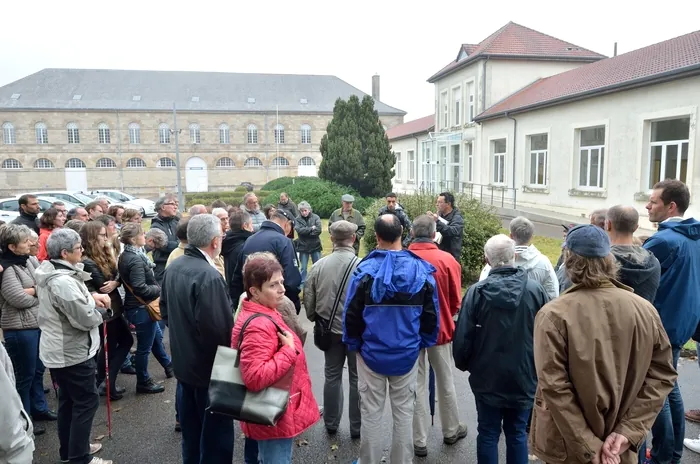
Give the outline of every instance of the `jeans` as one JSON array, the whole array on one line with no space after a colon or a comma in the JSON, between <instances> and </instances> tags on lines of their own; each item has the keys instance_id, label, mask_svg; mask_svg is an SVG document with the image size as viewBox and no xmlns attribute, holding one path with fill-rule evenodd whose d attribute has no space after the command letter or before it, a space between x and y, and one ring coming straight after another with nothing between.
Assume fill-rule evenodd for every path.
<instances>
[{"instance_id":1,"label":"jeans","mask_svg":"<svg viewBox=\"0 0 700 464\"><path fill-rule=\"evenodd\" d=\"M653 464L676 464L680 463L683 451L683 441L685 434L685 427L684 406L680 390L676 380L673 388L651 428L652 434L652 442L651 459ZM680 354L681 347L673 347L673 364L676 370Z\"/></svg>"},{"instance_id":2,"label":"jeans","mask_svg":"<svg viewBox=\"0 0 700 464\"><path fill-rule=\"evenodd\" d=\"M528 464L528 439L526 428L532 409L499 408L488 405L477 398L476 403L478 424L477 429L477 464L498 464L498 444L502 429L506 438L506 464Z\"/></svg>"},{"instance_id":3,"label":"jeans","mask_svg":"<svg viewBox=\"0 0 700 464\"><path fill-rule=\"evenodd\" d=\"M258 441L250 438L246 437L244 443L244 464L259 464L259 454Z\"/></svg>"},{"instance_id":4,"label":"jeans","mask_svg":"<svg viewBox=\"0 0 700 464\"><path fill-rule=\"evenodd\" d=\"M40 329L9 330L4 332L6 349L11 359L14 369L16 384L16 388L26 412L33 415L46 412L48 408L44 392L43 379L45 368L39 357Z\"/></svg>"},{"instance_id":5,"label":"jeans","mask_svg":"<svg viewBox=\"0 0 700 464\"><path fill-rule=\"evenodd\" d=\"M321 257L321 251L316 251L311 253L299 253L301 273L301 277L302 287L305 282L306 278L309 257L311 257L312 263L316 263Z\"/></svg>"},{"instance_id":6,"label":"jeans","mask_svg":"<svg viewBox=\"0 0 700 464\"><path fill-rule=\"evenodd\" d=\"M149 354L152 352L161 365L165 368L171 364L171 360L166 352L162 342L163 336L159 326L156 322L152 321L145 307L140 306L126 310L126 314L129 321L136 327L137 345L137 349L135 355L137 378L137 383L144 384L150 380L150 376L148 372L148 364Z\"/></svg>"},{"instance_id":7,"label":"jeans","mask_svg":"<svg viewBox=\"0 0 700 464\"><path fill-rule=\"evenodd\" d=\"M99 397L95 380L96 360L93 358L73 366L51 370L59 387L58 424L59 448L60 460L76 464L86 464L91 461L90 450L90 439L93 420L99 404Z\"/></svg>"},{"instance_id":8,"label":"jeans","mask_svg":"<svg viewBox=\"0 0 700 464\"><path fill-rule=\"evenodd\" d=\"M220 415L207 413L206 409L208 401L208 387L196 387L178 381L177 388L177 398L182 434L182 448L183 464L231 464L233 459L234 443L234 426L233 419Z\"/></svg>"},{"instance_id":9,"label":"jeans","mask_svg":"<svg viewBox=\"0 0 700 464\"><path fill-rule=\"evenodd\" d=\"M331 346L325 353L325 380L323 393L324 403L324 410L323 417L326 428L330 430L338 430L342 416L344 404L343 387L342 383L344 366L347 357L349 390L349 415L351 436L360 436L361 419L356 358L356 352L348 351L347 345L342 342L342 336L338 334L333 334Z\"/></svg>"},{"instance_id":10,"label":"jeans","mask_svg":"<svg viewBox=\"0 0 700 464\"><path fill-rule=\"evenodd\" d=\"M115 384L117 376L128 355L133 344L133 338L127 322L123 317L119 317L106 323L107 327L108 361L110 386L110 392L115 392ZM104 346L104 326L100 326L100 336L101 346L98 354L97 367L97 377L96 381L99 387L105 379L106 369Z\"/></svg>"},{"instance_id":11,"label":"jeans","mask_svg":"<svg viewBox=\"0 0 700 464\"><path fill-rule=\"evenodd\" d=\"M262 440L258 441L259 457L259 464L292 464L293 438L287 438L285 439L280 439Z\"/></svg>"}]
</instances>

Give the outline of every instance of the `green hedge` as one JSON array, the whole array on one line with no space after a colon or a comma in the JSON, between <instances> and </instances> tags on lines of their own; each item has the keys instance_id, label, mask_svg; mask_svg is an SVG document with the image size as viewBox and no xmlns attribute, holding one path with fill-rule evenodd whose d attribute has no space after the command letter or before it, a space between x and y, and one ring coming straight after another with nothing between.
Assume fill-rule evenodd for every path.
<instances>
[{"instance_id":1,"label":"green hedge","mask_svg":"<svg viewBox=\"0 0 700 464\"><path fill-rule=\"evenodd\" d=\"M318 180L318 177L313 177L299 176L297 177L281 177L271 181L264 185L261 190L269 191L273 191L282 190L287 188L295 184L296 182L310 180Z\"/></svg>"},{"instance_id":2,"label":"green hedge","mask_svg":"<svg viewBox=\"0 0 700 464\"><path fill-rule=\"evenodd\" d=\"M475 199L465 195L455 195L455 202L463 217L465 222L461 258L463 285L477 280L484 265L484 245L489 238L499 233L501 228L501 221L492 210ZM436 212L436 195L415 194L413 195L400 195L398 201L412 220L428 211ZM374 223L379 209L386 204L384 199L378 199L368 209L365 219L367 227L363 242L368 253L376 247L376 237L374 233Z\"/></svg>"},{"instance_id":3,"label":"green hedge","mask_svg":"<svg viewBox=\"0 0 700 464\"><path fill-rule=\"evenodd\" d=\"M238 188L233 191L199 192L193 193L188 193L184 195L186 208L188 208L195 204L203 204L208 207L214 200L221 200L232 206L239 206L242 202L242 200L247 191L239 191ZM254 192L260 200L270 193L261 189L260 191Z\"/></svg>"}]
</instances>

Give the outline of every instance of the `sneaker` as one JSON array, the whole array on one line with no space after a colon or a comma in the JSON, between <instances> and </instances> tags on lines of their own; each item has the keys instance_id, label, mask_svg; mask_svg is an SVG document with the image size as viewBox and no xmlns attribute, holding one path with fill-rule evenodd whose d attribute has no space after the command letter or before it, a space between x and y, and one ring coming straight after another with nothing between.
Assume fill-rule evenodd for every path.
<instances>
[{"instance_id":1,"label":"sneaker","mask_svg":"<svg viewBox=\"0 0 700 464\"><path fill-rule=\"evenodd\" d=\"M46 433L46 428L42 425L35 423L33 425L33 433L35 437L38 436L42 435Z\"/></svg>"},{"instance_id":2,"label":"sneaker","mask_svg":"<svg viewBox=\"0 0 700 464\"><path fill-rule=\"evenodd\" d=\"M142 393L151 394L164 392L165 389L164 386L157 384L150 378L147 382L140 384L137 383L136 389L138 393Z\"/></svg>"},{"instance_id":3,"label":"sneaker","mask_svg":"<svg viewBox=\"0 0 700 464\"><path fill-rule=\"evenodd\" d=\"M108 460L97 457L93 457L89 464L113 464L113 462L112 460Z\"/></svg>"},{"instance_id":4,"label":"sneaker","mask_svg":"<svg viewBox=\"0 0 700 464\"><path fill-rule=\"evenodd\" d=\"M414 453L416 457L426 457L428 454L427 446L422 446L414 445Z\"/></svg>"},{"instance_id":5,"label":"sneaker","mask_svg":"<svg viewBox=\"0 0 700 464\"><path fill-rule=\"evenodd\" d=\"M697 423L700 423L700 410L696 409L692 410L690 410L685 412L685 416L686 420Z\"/></svg>"},{"instance_id":6,"label":"sneaker","mask_svg":"<svg viewBox=\"0 0 700 464\"><path fill-rule=\"evenodd\" d=\"M97 452L101 451L102 447L102 444L98 443L91 443L89 447L89 454L92 455L97 453ZM68 463L71 461L67 460L61 460L61 463ZM108 461L106 462L110 462L112 461Z\"/></svg>"},{"instance_id":7,"label":"sneaker","mask_svg":"<svg viewBox=\"0 0 700 464\"><path fill-rule=\"evenodd\" d=\"M698 439L684 439L683 443L685 447L692 451L696 453L700 453L700 438Z\"/></svg>"},{"instance_id":8,"label":"sneaker","mask_svg":"<svg viewBox=\"0 0 700 464\"><path fill-rule=\"evenodd\" d=\"M468 428L466 424L460 423L457 433L453 436L449 437L444 437L443 442L448 445L453 445L458 441L466 437L468 433Z\"/></svg>"},{"instance_id":9,"label":"sneaker","mask_svg":"<svg viewBox=\"0 0 700 464\"><path fill-rule=\"evenodd\" d=\"M167 366L164 369L166 377L169 379L174 377L174 370L172 363Z\"/></svg>"},{"instance_id":10,"label":"sneaker","mask_svg":"<svg viewBox=\"0 0 700 464\"><path fill-rule=\"evenodd\" d=\"M127 375L136 375L136 371L134 367L133 366L129 366L127 367L122 367L120 370L121 373Z\"/></svg>"}]
</instances>

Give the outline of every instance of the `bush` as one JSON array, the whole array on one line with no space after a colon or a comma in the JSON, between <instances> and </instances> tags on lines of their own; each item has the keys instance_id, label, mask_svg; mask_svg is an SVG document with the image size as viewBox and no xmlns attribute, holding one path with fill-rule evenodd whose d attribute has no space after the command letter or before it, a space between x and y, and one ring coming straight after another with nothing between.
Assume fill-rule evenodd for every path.
<instances>
[{"instance_id":1,"label":"bush","mask_svg":"<svg viewBox=\"0 0 700 464\"><path fill-rule=\"evenodd\" d=\"M487 240L501 231L501 221L492 210L475 199L465 195L455 195L455 202L464 219L463 243L460 263L462 267L462 278L465 285L476 280L484 265L484 253L483 248ZM427 194L415 194L413 195L400 195L399 202L411 220L429 211L436 211L435 204L436 196ZM368 253L376 247L376 238L374 232L374 223L379 209L386 204L385 199L379 199L369 206L365 218L367 227L364 239L364 245Z\"/></svg>"},{"instance_id":2,"label":"bush","mask_svg":"<svg viewBox=\"0 0 700 464\"><path fill-rule=\"evenodd\" d=\"M262 186L261 190L268 191L283 190L293 185L297 182L307 180L318 180L318 177L297 176L299 177L281 177L271 181L266 184Z\"/></svg>"},{"instance_id":3,"label":"bush","mask_svg":"<svg viewBox=\"0 0 700 464\"><path fill-rule=\"evenodd\" d=\"M234 193L242 193L244 194L248 192L248 187L242 185L240 186L239 186L234 189Z\"/></svg>"}]
</instances>

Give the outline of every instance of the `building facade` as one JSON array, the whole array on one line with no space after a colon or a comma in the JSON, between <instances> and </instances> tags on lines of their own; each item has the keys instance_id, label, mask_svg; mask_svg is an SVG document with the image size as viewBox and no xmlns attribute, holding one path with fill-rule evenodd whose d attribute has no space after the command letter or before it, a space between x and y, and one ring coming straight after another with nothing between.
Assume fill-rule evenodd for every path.
<instances>
[{"instance_id":1,"label":"building facade","mask_svg":"<svg viewBox=\"0 0 700 464\"><path fill-rule=\"evenodd\" d=\"M410 193L421 189L419 182L424 178L430 178L430 172L422 173L417 172L420 166L427 170L432 165L419 163L418 158L425 145L430 139L430 134L435 130L435 114L419 119L407 122L389 129L386 134L391 144L392 150L396 157L395 175L392 181L394 191L398 193Z\"/></svg>"}]
</instances>

